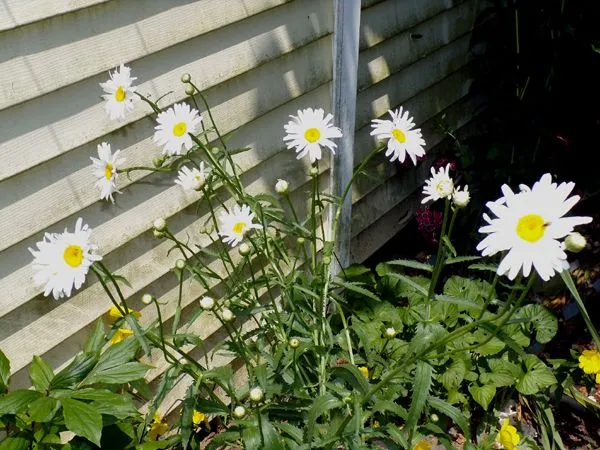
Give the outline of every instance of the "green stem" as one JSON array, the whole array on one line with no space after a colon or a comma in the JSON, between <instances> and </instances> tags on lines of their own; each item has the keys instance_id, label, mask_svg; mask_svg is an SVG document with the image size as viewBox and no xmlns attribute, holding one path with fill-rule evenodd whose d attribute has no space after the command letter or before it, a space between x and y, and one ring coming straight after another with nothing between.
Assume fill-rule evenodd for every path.
<instances>
[{"instance_id":1,"label":"green stem","mask_svg":"<svg viewBox=\"0 0 600 450\"><path fill-rule=\"evenodd\" d=\"M90 266L92 270L97 276L100 282L110 299L113 304L117 309L123 318L127 313L123 309L121 304L117 302L104 280L103 271L99 269L96 262Z\"/></svg>"},{"instance_id":2,"label":"green stem","mask_svg":"<svg viewBox=\"0 0 600 450\"><path fill-rule=\"evenodd\" d=\"M97 263L100 268L104 271L115 287L123 306L124 310L127 314L129 313L129 309L126 303L124 295L123 295L117 282L113 275L102 263L98 261Z\"/></svg>"},{"instance_id":3,"label":"green stem","mask_svg":"<svg viewBox=\"0 0 600 450\"><path fill-rule=\"evenodd\" d=\"M446 233L446 229L448 220L450 201L449 199L445 199L445 203L443 220L442 227L439 240L438 247L435 264L428 292L428 301L431 302L434 294L436 285L440 274L444 264L444 237ZM428 313L430 308L430 305L428 305ZM429 313L427 316L427 320L429 320Z\"/></svg>"},{"instance_id":4,"label":"green stem","mask_svg":"<svg viewBox=\"0 0 600 450\"><path fill-rule=\"evenodd\" d=\"M348 326L347 321L342 308L340 304L336 301L335 301L341 318L345 335L346 341L348 348L349 358L351 365L355 365L353 353L353 349L351 340ZM384 346L387 344L387 340Z\"/></svg>"}]
</instances>

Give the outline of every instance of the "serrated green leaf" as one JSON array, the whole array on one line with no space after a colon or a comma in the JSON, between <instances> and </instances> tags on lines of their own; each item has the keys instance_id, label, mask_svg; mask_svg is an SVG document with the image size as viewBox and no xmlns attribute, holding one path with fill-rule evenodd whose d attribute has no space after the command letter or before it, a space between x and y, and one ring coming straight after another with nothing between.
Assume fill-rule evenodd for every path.
<instances>
[{"instance_id":1,"label":"serrated green leaf","mask_svg":"<svg viewBox=\"0 0 600 450\"><path fill-rule=\"evenodd\" d=\"M433 367L426 362L421 360L417 362L415 371L414 382L412 391L413 395L406 422L407 429L412 430L416 425L420 417L427 400L431 386L433 377Z\"/></svg>"},{"instance_id":2,"label":"serrated green leaf","mask_svg":"<svg viewBox=\"0 0 600 450\"><path fill-rule=\"evenodd\" d=\"M433 272L433 266L427 264L412 260L400 259L389 261L385 263L391 265L396 265L425 271L429 272Z\"/></svg>"},{"instance_id":3,"label":"serrated green leaf","mask_svg":"<svg viewBox=\"0 0 600 450\"><path fill-rule=\"evenodd\" d=\"M397 273L390 272L386 274L387 277L400 280L402 284L401 285L398 294L404 297L410 298L414 292L419 294L425 298L428 294L428 287L430 280L423 277L412 277ZM428 282L426 287L423 282L425 280Z\"/></svg>"},{"instance_id":4,"label":"serrated green leaf","mask_svg":"<svg viewBox=\"0 0 600 450\"><path fill-rule=\"evenodd\" d=\"M280 431L288 436L293 439L295 443L302 444L303 442L303 434L301 429L289 423L281 422L274 422L274 424Z\"/></svg>"},{"instance_id":5,"label":"serrated green leaf","mask_svg":"<svg viewBox=\"0 0 600 450\"><path fill-rule=\"evenodd\" d=\"M526 371L516 385L518 391L525 395L531 395L535 394L545 387L548 387L558 383L552 372L536 355L527 355L525 361Z\"/></svg>"},{"instance_id":6,"label":"serrated green leaf","mask_svg":"<svg viewBox=\"0 0 600 450\"><path fill-rule=\"evenodd\" d=\"M349 364L334 367L331 372L331 377L339 377L345 380L351 386L357 391L364 395L369 389L369 384L366 379L364 375L354 366Z\"/></svg>"},{"instance_id":7,"label":"serrated green leaf","mask_svg":"<svg viewBox=\"0 0 600 450\"><path fill-rule=\"evenodd\" d=\"M497 271L497 265L490 264L486 264L476 263L478 264L473 264L467 267L470 269L484 271L488 271L496 273Z\"/></svg>"},{"instance_id":8,"label":"serrated green leaf","mask_svg":"<svg viewBox=\"0 0 600 450\"><path fill-rule=\"evenodd\" d=\"M6 414L14 414L25 411L29 404L42 396L42 393L36 391L23 389L19 389L11 392L0 398L0 416Z\"/></svg>"},{"instance_id":9,"label":"serrated green leaf","mask_svg":"<svg viewBox=\"0 0 600 450\"><path fill-rule=\"evenodd\" d=\"M102 430L102 418L100 413L96 411L93 407L81 401L67 398L63 398L61 401L63 408L63 413L65 421L65 427L77 435L86 438L96 445L100 446L100 442Z\"/></svg>"},{"instance_id":10,"label":"serrated green leaf","mask_svg":"<svg viewBox=\"0 0 600 450\"><path fill-rule=\"evenodd\" d=\"M427 403L434 409L450 418L454 423L460 427L467 441L471 441L470 432L470 422L461 411L461 410L451 405L445 401L436 397L429 397Z\"/></svg>"},{"instance_id":11,"label":"serrated green leaf","mask_svg":"<svg viewBox=\"0 0 600 450\"><path fill-rule=\"evenodd\" d=\"M307 419L306 436L306 442L312 442L317 419L322 415L332 409L337 408L343 405L343 402L342 402L331 394L328 393L315 399L309 411Z\"/></svg>"},{"instance_id":12,"label":"serrated green leaf","mask_svg":"<svg viewBox=\"0 0 600 450\"><path fill-rule=\"evenodd\" d=\"M54 377L54 373L51 367L37 355L34 355L29 371L30 378L36 390L41 391L45 391L49 386L51 381Z\"/></svg>"},{"instance_id":13,"label":"serrated green leaf","mask_svg":"<svg viewBox=\"0 0 600 450\"><path fill-rule=\"evenodd\" d=\"M52 420L55 414L60 406L58 401L51 397L41 397L29 404L29 415L32 421L42 423L47 422Z\"/></svg>"},{"instance_id":14,"label":"serrated green leaf","mask_svg":"<svg viewBox=\"0 0 600 450\"><path fill-rule=\"evenodd\" d=\"M86 386L97 383L116 384L123 384L135 380L142 379L150 368L150 366L137 362L127 362L116 367L112 367L91 373L81 384L81 386Z\"/></svg>"},{"instance_id":15,"label":"serrated green leaf","mask_svg":"<svg viewBox=\"0 0 600 450\"><path fill-rule=\"evenodd\" d=\"M496 391L496 386L492 385L487 385L479 386L475 384L471 384L468 389L474 401L481 405L486 411L490 403L493 399L495 395Z\"/></svg>"},{"instance_id":16,"label":"serrated green leaf","mask_svg":"<svg viewBox=\"0 0 600 450\"><path fill-rule=\"evenodd\" d=\"M264 443L263 448L268 449L279 450L283 450L283 446L276 430L272 423L269 421L268 417L265 413L261 418L260 422L261 432Z\"/></svg>"},{"instance_id":17,"label":"serrated green leaf","mask_svg":"<svg viewBox=\"0 0 600 450\"><path fill-rule=\"evenodd\" d=\"M449 258L445 261L445 265L448 265L460 263L472 261L476 260L481 259L481 256L462 256L458 257Z\"/></svg>"},{"instance_id":18,"label":"serrated green leaf","mask_svg":"<svg viewBox=\"0 0 600 450\"><path fill-rule=\"evenodd\" d=\"M346 289L352 292L361 296L367 297L373 300L380 302L381 300L379 297L361 285L363 283L349 282L345 281L340 278L334 278L333 284Z\"/></svg>"}]
</instances>

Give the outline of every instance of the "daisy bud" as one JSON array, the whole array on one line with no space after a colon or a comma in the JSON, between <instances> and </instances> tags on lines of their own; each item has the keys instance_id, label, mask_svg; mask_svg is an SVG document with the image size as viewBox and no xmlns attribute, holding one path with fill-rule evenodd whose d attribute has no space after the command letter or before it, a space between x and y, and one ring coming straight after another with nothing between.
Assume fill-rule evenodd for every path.
<instances>
[{"instance_id":1,"label":"daisy bud","mask_svg":"<svg viewBox=\"0 0 600 450\"><path fill-rule=\"evenodd\" d=\"M196 91L194 86L190 85L188 85L185 89L185 93L190 96L194 95L194 94Z\"/></svg>"},{"instance_id":2,"label":"daisy bud","mask_svg":"<svg viewBox=\"0 0 600 450\"><path fill-rule=\"evenodd\" d=\"M301 237L298 237L297 240L297 244L300 246L304 245L305 241L305 238Z\"/></svg>"},{"instance_id":3,"label":"daisy bud","mask_svg":"<svg viewBox=\"0 0 600 450\"><path fill-rule=\"evenodd\" d=\"M390 327L385 330L385 335L386 337L391 339L391 338L395 337L396 333L396 330L392 327Z\"/></svg>"},{"instance_id":4,"label":"daisy bud","mask_svg":"<svg viewBox=\"0 0 600 450\"><path fill-rule=\"evenodd\" d=\"M291 340L290 338L289 344L292 349L295 349L299 347L300 343L298 339L296 338L292 338Z\"/></svg>"},{"instance_id":5,"label":"daisy bud","mask_svg":"<svg viewBox=\"0 0 600 450\"><path fill-rule=\"evenodd\" d=\"M221 150L217 147L213 147L211 150L211 152L215 155L217 155L220 151Z\"/></svg>"},{"instance_id":6,"label":"daisy bud","mask_svg":"<svg viewBox=\"0 0 600 450\"><path fill-rule=\"evenodd\" d=\"M189 83L191 79L191 77L189 73L183 73L181 76L181 82L184 83Z\"/></svg>"},{"instance_id":7,"label":"daisy bud","mask_svg":"<svg viewBox=\"0 0 600 450\"><path fill-rule=\"evenodd\" d=\"M584 236L577 232L569 234L565 239L564 244L565 249L573 253L577 253L583 250L586 246L587 242Z\"/></svg>"},{"instance_id":8,"label":"daisy bud","mask_svg":"<svg viewBox=\"0 0 600 450\"><path fill-rule=\"evenodd\" d=\"M278 179L278 180L275 185L275 191L279 194L280 194L284 195L288 193L289 186L288 182L282 179Z\"/></svg>"},{"instance_id":9,"label":"daisy bud","mask_svg":"<svg viewBox=\"0 0 600 450\"><path fill-rule=\"evenodd\" d=\"M327 256L326 255L323 259L323 263L326 265L330 264L332 260L331 261L331 257Z\"/></svg>"},{"instance_id":10,"label":"daisy bud","mask_svg":"<svg viewBox=\"0 0 600 450\"><path fill-rule=\"evenodd\" d=\"M463 208L467 206L470 200L470 195L468 191L468 186L465 186L463 190L458 189L460 188L455 189L452 195L453 202L455 206L459 208Z\"/></svg>"},{"instance_id":11,"label":"daisy bud","mask_svg":"<svg viewBox=\"0 0 600 450\"><path fill-rule=\"evenodd\" d=\"M241 256L248 256L251 252L251 247L246 243L242 243L239 247L239 252Z\"/></svg>"},{"instance_id":12,"label":"daisy bud","mask_svg":"<svg viewBox=\"0 0 600 450\"><path fill-rule=\"evenodd\" d=\"M185 262L183 259L178 259L175 264L177 269L182 270L185 266L186 263Z\"/></svg>"},{"instance_id":13,"label":"daisy bud","mask_svg":"<svg viewBox=\"0 0 600 450\"><path fill-rule=\"evenodd\" d=\"M204 296L200 301L200 305L203 310L211 310L214 308L215 304L214 299L208 296Z\"/></svg>"},{"instance_id":14,"label":"daisy bud","mask_svg":"<svg viewBox=\"0 0 600 450\"><path fill-rule=\"evenodd\" d=\"M224 322L230 322L234 320L235 316L232 311L226 308L224 308L221 313L221 316Z\"/></svg>"},{"instance_id":15,"label":"daisy bud","mask_svg":"<svg viewBox=\"0 0 600 450\"><path fill-rule=\"evenodd\" d=\"M236 407L235 407L233 412L233 416L238 419L242 419L246 414L246 409L242 406L238 406Z\"/></svg>"},{"instance_id":16,"label":"daisy bud","mask_svg":"<svg viewBox=\"0 0 600 450\"><path fill-rule=\"evenodd\" d=\"M439 416L437 414L433 413L434 414L431 414L430 418L433 423L434 421L434 423L439 421Z\"/></svg>"},{"instance_id":17,"label":"daisy bud","mask_svg":"<svg viewBox=\"0 0 600 450\"><path fill-rule=\"evenodd\" d=\"M163 218L158 218L154 220L153 225L154 229L157 231L163 231L166 229L167 225L166 220Z\"/></svg>"},{"instance_id":18,"label":"daisy bud","mask_svg":"<svg viewBox=\"0 0 600 450\"><path fill-rule=\"evenodd\" d=\"M154 237L159 239L164 237L164 233L155 229L156 230L153 230Z\"/></svg>"},{"instance_id":19,"label":"daisy bud","mask_svg":"<svg viewBox=\"0 0 600 450\"><path fill-rule=\"evenodd\" d=\"M259 387L255 387L250 390L249 395L251 401L255 402L259 402L263 399L264 395L263 390Z\"/></svg>"},{"instance_id":20,"label":"daisy bud","mask_svg":"<svg viewBox=\"0 0 600 450\"><path fill-rule=\"evenodd\" d=\"M318 169L315 167L311 167L311 169L309 171L309 175L312 177L316 177L318 174Z\"/></svg>"},{"instance_id":21,"label":"daisy bud","mask_svg":"<svg viewBox=\"0 0 600 450\"><path fill-rule=\"evenodd\" d=\"M147 293L142 296L142 301L145 305L149 305L153 301L153 297L151 294Z\"/></svg>"}]
</instances>

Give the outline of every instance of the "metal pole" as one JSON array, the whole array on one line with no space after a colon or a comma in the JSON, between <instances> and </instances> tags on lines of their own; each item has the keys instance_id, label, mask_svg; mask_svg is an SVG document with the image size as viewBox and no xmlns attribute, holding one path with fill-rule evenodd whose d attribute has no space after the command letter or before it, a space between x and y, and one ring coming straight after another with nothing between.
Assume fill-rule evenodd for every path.
<instances>
[{"instance_id":1,"label":"metal pole","mask_svg":"<svg viewBox=\"0 0 600 450\"><path fill-rule=\"evenodd\" d=\"M343 136L338 142L336 154L331 156L330 163L330 189L332 193L340 197L350 180L353 172L353 156L357 84L357 78L361 0L334 0L333 72L332 103L332 112L334 116L334 124L341 129ZM331 273L335 274L350 263L351 221L352 200L350 192L343 204L335 247L335 252L339 261L334 259L331 266ZM330 225L332 224L334 211L330 208Z\"/></svg>"}]
</instances>

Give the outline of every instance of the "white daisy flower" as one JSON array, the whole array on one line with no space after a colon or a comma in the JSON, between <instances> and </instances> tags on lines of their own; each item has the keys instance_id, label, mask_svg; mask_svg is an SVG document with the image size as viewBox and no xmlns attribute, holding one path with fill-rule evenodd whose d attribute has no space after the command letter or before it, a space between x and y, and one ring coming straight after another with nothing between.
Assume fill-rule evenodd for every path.
<instances>
[{"instance_id":1,"label":"white daisy flower","mask_svg":"<svg viewBox=\"0 0 600 450\"><path fill-rule=\"evenodd\" d=\"M223 242L231 244L232 248L241 242L247 232L252 229L262 229L262 225L251 223L255 215L251 210L249 206L243 205L240 209L240 205L235 205L232 212L222 212L219 218L221 224L219 233L222 237Z\"/></svg>"},{"instance_id":2,"label":"white daisy flower","mask_svg":"<svg viewBox=\"0 0 600 450\"><path fill-rule=\"evenodd\" d=\"M93 164L93 173L97 180L95 184L101 191L100 196L102 200L109 200L114 203L113 193L119 192L116 187L116 183L118 175L117 170L125 161L125 158L119 158L120 150L118 150L112 155L110 144L104 142L97 146L99 158L90 157Z\"/></svg>"},{"instance_id":3,"label":"white daisy flower","mask_svg":"<svg viewBox=\"0 0 600 450\"><path fill-rule=\"evenodd\" d=\"M322 156L321 146L327 147L334 155L336 144L329 139L342 137L342 133L340 129L331 125L333 117L330 113L325 118L323 109L316 109L308 108L303 110L298 110L298 116L290 116L292 119L284 127L287 134L283 139L287 144L288 149L295 148L297 155L297 159L301 159L308 154L311 163L320 160Z\"/></svg>"},{"instance_id":4,"label":"white daisy flower","mask_svg":"<svg viewBox=\"0 0 600 450\"><path fill-rule=\"evenodd\" d=\"M170 156L181 154L181 147L183 146L189 151L193 144L192 139L188 133L195 133L198 129L202 120L197 111L184 103L180 103L158 114L157 120L158 124L155 128L156 131L152 140L160 146L164 146L162 153Z\"/></svg>"},{"instance_id":5,"label":"white daisy flower","mask_svg":"<svg viewBox=\"0 0 600 450\"><path fill-rule=\"evenodd\" d=\"M575 226L591 222L591 217L563 217L579 200L579 196L568 197L574 187L574 183L552 183L551 174L546 174L530 188L521 184L521 192L515 194L506 184L502 186L503 197L494 202L488 202L487 206L496 217L491 218L485 213L484 218L488 224L480 228L480 232L490 234L477 245L483 256L493 255L498 252L508 250L497 270L499 275L507 274L509 279L513 280L522 268L523 276L529 276L532 266L543 280L548 280L556 272L560 272L568 266L567 257L559 241L573 231Z\"/></svg>"},{"instance_id":6,"label":"white daisy flower","mask_svg":"<svg viewBox=\"0 0 600 450\"><path fill-rule=\"evenodd\" d=\"M34 257L33 267L36 272L34 276L35 285L44 286L44 296L48 296L51 292L56 300L70 296L73 288L79 289L83 284L90 265L95 261L102 260L101 256L93 253L98 247L89 241L92 230L79 218L76 223L74 233L68 232L66 228L64 233L46 233L44 239L36 244L38 250L28 249Z\"/></svg>"},{"instance_id":7,"label":"white daisy flower","mask_svg":"<svg viewBox=\"0 0 600 450\"><path fill-rule=\"evenodd\" d=\"M417 157L425 156L425 151L423 147L425 143L420 129L413 129L415 125L412 117L409 116L409 112L400 107L399 110L389 111L392 120L373 119L371 126L374 128L370 134L375 136L379 139L388 139L387 149L385 155L387 157L391 156L390 161L393 162L397 160L402 163L405 159L407 154L415 165L417 164Z\"/></svg>"},{"instance_id":8,"label":"white daisy flower","mask_svg":"<svg viewBox=\"0 0 600 450\"><path fill-rule=\"evenodd\" d=\"M454 184L452 179L449 175L450 164L447 164L446 167L441 167L437 173L433 167L431 169L432 176L427 180L422 192L427 196L422 201L423 204L429 201L435 201L444 198L451 198L454 191Z\"/></svg>"},{"instance_id":9,"label":"white daisy flower","mask_svg":"<svg viewBox=\"0 0 600 450\"><path fill-rule=\"evenodd\" d=\"M109 72L110 78L107 82L100 83L101 88L107 93L101 96L106 101L105 106L105 111L111 120L118 119L123 120L125 116L125 111L131 112L134 107L135 95L136 87L131 85L137 78L131 76L131 69L125 65L121 64L119 69L117 69L112 73Z\"/></svg>"},{"instance_id":10,"label":"white daisy flower","mask_svg":"<svg viewBox=\"0 0 600 450\"><path fill-rule=\"evenodd\" d=\"M183 166L178 173L178 179L174 182L180 185L185 190L193 190L197 191L201 190L205 183L206 182L207 174L204 167L204 162L200 162L200 170L196 168L189 169L187 166Z\"/></svg>"}]
</instances>

